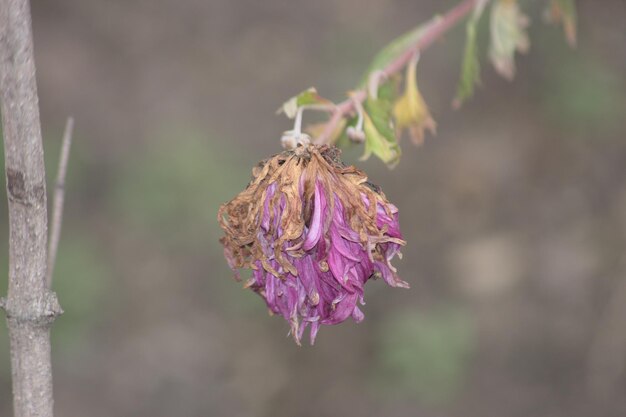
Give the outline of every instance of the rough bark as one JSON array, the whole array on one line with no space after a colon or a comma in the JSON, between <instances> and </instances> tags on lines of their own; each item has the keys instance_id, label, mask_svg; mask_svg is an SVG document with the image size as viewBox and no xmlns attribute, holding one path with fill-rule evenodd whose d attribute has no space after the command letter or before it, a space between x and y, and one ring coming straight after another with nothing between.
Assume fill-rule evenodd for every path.
<instances>
[{"instance_id":1,"label":"rough bark","mask_svg":"<svg viewBox=\"0 0 626 417\"><path fill-rule=\"evenodd\" d=\"M47 243L47 229L46 184L34 62L30 8L28 0L0 0L0 100L4 138L6 181L9 212L9 282L7 299L3 301L9 330L15 417L53 417L52 379L50 355L50 327L54 319L61 311L55 294L50 291L46 283Z\"/></svg>"}]
</instances>

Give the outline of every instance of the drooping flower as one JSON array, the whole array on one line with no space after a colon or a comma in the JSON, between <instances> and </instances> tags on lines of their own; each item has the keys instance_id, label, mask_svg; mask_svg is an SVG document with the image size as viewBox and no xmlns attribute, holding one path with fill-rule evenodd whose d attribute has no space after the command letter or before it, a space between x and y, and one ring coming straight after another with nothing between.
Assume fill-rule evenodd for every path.
<instances>
[{"instance_id":1,"label":"drooping flower","mask_svg":"<svg viewBox=\"0 0 626 417\"><path fill-rule=\"evenodd\" d=\"M416 70L419 56L415 56L407 66L405 82L405 92L394 104L393 112L396 122L396 127L400 134L404 129L408 129L411 138L414 144L421 145L424 141L425 130L429 130L432 135L436 134L437 125L431 114L429 109L417 85Z\"/></svg>"},{"instance_id":2,"label":"drooping flower","mask_svg":"<svg viewBox=\"0 0 626 417\"><path fill-rule=\"evenodd\" d=\"M299 344L305 330L310 324L310 340L313 345L320 326L338 324L350 317L358 323L365 317L358 305L363 304L364 284L371 278L381 277L392 287L408 288L408 284L400 279L390 262L404 244L399 228L397 208L389 202L379 188L370 183L363 172L352 166L345 166L340 162L338 149L326 146L302 145L261 162L253 171L253 178L245 190L232 200L219 208L218 219L225 234L221 239L226 259L239 280L239 268L252 268L252 275L245 285L263 298L272 314L280 314L289 322L293 339Z\"/></svg>"}]
</instances>

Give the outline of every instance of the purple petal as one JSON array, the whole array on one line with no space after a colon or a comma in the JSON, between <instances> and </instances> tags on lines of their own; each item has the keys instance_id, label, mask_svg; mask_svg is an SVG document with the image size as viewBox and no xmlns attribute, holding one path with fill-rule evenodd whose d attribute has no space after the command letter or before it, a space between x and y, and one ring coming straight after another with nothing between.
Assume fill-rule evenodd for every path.
<instances>
[{"instance_id":1,"label":"purple petal","mask_svg":"<svg viewBox=\"0 0 626 417\"><path fill-rule=\"evenodd\" d=\"M358 248L356 255L353 251L348 245L348 243L341 236L336 228L331 226L330 231L331 240L333 248L337 250L340 254L349 259L356 262L360 261L360 257L358 255Z\"/></svg>"},{"instance_id":2,"label":"purple petal","mask_svg":"<svg viewBox=\"0 0 626 417\"><path fill-rule=\"evenodd\" d=\"M313 345L314 345L315 341L319 328L320 325L319 321L316 321L311 323L310 338L310 344Z\"/></svg>"},{"instance_id":3,"label":"purple petal","mask_svg":"<svg viewBox=\"0 0 626 417\"><path fill-rule=\"evenodd\" d=\"M335 304L334 310L329 318L322 320L322 324L336 324L340 323L344 321L351 315L354 310L358 296L357 294L344 294L343 298Z\"/></svg>"},{"instance_id":4,"label":"purple petal","mask_svg":"<svg viewBox=\"0 0 626 417\"><path fill-rule=\"evenodd\" d=\"M360 323L364 318L364 314L363 313L356 304L352 313L352 317L353 319L356 323Z\"/></svg>"},{"instance_id":5,"label":"purple petal","mask_svg":"<svg viewBox=\"0 0 626 417\"><path fill-rule=\"evenodd\" d=\"M383 278L387 284L393 287L409 288L409 284L407 282L403 281L390 269L388 265L378 261L375 261L375 269L379 271L382 274Z\"/></svg>"},{"instance_id":6,"label":"purple petal","mask_svg":"<svg viewBox=\"0 0 626 417\"><path fill-rule=\"evenodd\" d=\"M310 225L309 230L303 245L303 249L308 251L315 246L320 238L322 231L322 211L324 210L325 204L324 200L321 196L321 193L319 183L316 182L315 190L314 203L314 210Z\"/></svg>"}]
</instances>

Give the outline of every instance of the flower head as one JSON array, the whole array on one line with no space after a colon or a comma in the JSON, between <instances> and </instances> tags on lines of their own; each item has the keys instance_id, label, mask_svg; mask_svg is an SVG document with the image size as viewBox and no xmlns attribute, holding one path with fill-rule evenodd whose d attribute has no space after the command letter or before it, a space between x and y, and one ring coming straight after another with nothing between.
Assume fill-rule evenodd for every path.
<instances>
[{"instance_id":1,"label":"flower head","mask_svg":"<svg viewBox=\"0 0 626 417\"><path fill-rule=\"evenodd\" d=\"M379 188L368 182L364 173L352 166L345 166L340 162L338 149L326 146L302 145L263 161L253 169L253 178L247 188L231 201L220 207L218 218L225 235L221 240L227 261L239 280L238 268L252 268L252 276L245 284L265 300L271 313L281 315L289 322L294 340L299 344L305 330L310 324L310 339L312 345L321 324L338 324L351 317L358 323L365 317L357 304L363 304L363 288L368 279L382 277L389 286L408 288L408 284L400 279L390 262L404 244L399 228L397 208L389 202Z\"/></svg>"}]
</instances>

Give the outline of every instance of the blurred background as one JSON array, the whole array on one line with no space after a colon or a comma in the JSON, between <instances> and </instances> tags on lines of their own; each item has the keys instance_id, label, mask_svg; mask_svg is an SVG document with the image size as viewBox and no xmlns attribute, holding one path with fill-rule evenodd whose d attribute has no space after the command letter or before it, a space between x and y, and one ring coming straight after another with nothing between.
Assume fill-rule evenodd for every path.
<instances>
[{"instance_id":1,"label":"blurred background","mask_svg":"<svg viewBox=\"0 0 626 417\"><path fill-rule=\"evenodd\" d=\"M65 312L52 328L56 408L58 416L122 417L209 416L461 416L626 416L626 3L622 0L579 3L579 48L571 51L560 29L542 24L543 1L523 2L532 19L530 55L518 59L518 74L513 84L499 78L483 59L482 88L459 112L452 109L465 33L460 27L423 54L418 73L421 89L439 125L439 134L417 149L405 140L402 163L392 172L376 159L359 163L360 148L345 152L345 161L360 165L398 207L407 244L398 268L411 290L392 289L377 281L366 286L365 322L322 328L315 346L295 347L284 320L269 316L262 300L233 280L220 251L216 209L244 188L254 163L280 150L279 135L291 125L274 112L284 100L312 85L323 95L339 101L359 80L371 57L391 39L457 3L451 0L290 1L166 0L32 0L32 6L41 111L48 174L54 178L64 122L72 114L76 122L66 195L65 219L54 285ZM0 415L9 417L11 408L7 333L0 326ZM0 195L0 293L6 294L7 248L7 208L4 187ZM486 57L487 22L480 28L482 58Z\"/></svg>"}]
</instances>

